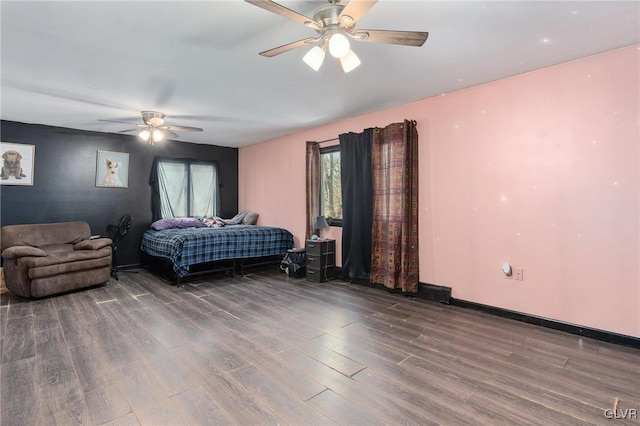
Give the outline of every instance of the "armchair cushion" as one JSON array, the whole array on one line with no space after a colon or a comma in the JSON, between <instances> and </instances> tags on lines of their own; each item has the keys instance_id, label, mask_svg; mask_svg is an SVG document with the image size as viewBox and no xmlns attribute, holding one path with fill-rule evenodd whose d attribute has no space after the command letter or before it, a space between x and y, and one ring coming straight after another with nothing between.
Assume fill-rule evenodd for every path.
<instances>
[{"instance_id":1,"label":"armchair cushion","mask_svg":"<svg viewBox=\"0 0 640 426\"><path fill-rule=\"evenodd\" d=\"M96 250L84 250L72 251L64 253L57 253L49 254L44 257L25 257L18 260L29 268L37 268L45 266L66 264L90 260L98 258L107 257L111 260L111 248L103 248Z\"/></svg>"},{"instance_id":2,"label":"armchair cushion","mask_svg":"<svg viewBox=\"0 0 640 426\"><path fill-rule=\"evenodd\" d=\"M105 267L109 268L111 263L111 257L100 252L100 251L84 251L74 252L82 254L80 258L72 253L68 254L62 254L36 258L28 258L24 259L28 270L28 275L31 280L59 275L77 271L86 271L95 268ZM103 250L111 250L106 248Z\"/></svg>"},{"instance_id":3,"label":"armchair cushion","mask_svg":"<svg viewBox=\"0 0 640 426\"><path fill-rule=\"evenodd\" d=\"M62 253L68 253L74 251L73 244L47 244L39 246L40 250L41 249L49 256L53 254Z\"/></svg>"}]
</instances>

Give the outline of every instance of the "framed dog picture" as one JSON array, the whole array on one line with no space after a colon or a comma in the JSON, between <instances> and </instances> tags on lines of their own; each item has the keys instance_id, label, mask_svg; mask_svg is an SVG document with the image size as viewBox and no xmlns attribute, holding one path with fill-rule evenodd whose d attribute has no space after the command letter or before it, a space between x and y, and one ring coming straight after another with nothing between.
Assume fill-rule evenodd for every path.
<instances>
[{"instance_id":1,"label":"framed dog picture","mask_svg":"<svg viewBox=\"0 0 640 426\"><path fill-rule=\"evenodd\" d=\"M34 182L34 169L35 147L34 145L0 142L0 150L2 158L2 166L0 176L0 184L5 185L17 185L32 186Z\"/></svg>"},{"instance_id":2,"label":"framed dog picture","mask_svg":"<svg viewBox=\"0 0 640 426\"><path fill-rule=\"evenodd\" d=\"M96 180L96 187L128 188L129 153L97 150Z\"/></svg>"}]
</instances>

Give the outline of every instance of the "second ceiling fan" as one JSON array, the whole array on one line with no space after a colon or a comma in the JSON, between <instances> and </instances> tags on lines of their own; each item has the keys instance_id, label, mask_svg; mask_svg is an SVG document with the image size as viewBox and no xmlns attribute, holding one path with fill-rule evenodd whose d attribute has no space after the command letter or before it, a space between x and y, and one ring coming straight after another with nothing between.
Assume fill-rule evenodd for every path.
<instances>
[{"instance_id":1,"label":"second ceiling fan","mask_svg":"<svg viewBox=\"0 0 640 426\"><path fill-rule=\"evenodd\" d=\"M343 4L336 0L329 0L329 4L321 7L315 11L312 19L270 0L244 0L268 11L300 23L316 31L318 36L303 39L261 52L261 56L272 57L299 47L318 43L302 59L312 68L317 71L322 64L327 48L332 56L338 59L342 72L348 72L360 65L360 60L350 47L349 39L368 42L422 47L428 36L428 32L361 29L355 29L355 24L372 6L376 4L377 0L351 0Z\"/></svg>"},{"instance_id":2,"label":"second ceiling fan","mask_svg":"<svg viewBox=\"0 0 640 426\"><path fill-rule=\"evenodd\" d=\"M153 144L162 140L167 136L175 138L179 136L173 131L191 131L202 132L203 128L175 125L165 125L165 119L166 115L163 113L155 111L142 111L141 113L144 124L136 124L136 128L129 129L120 131L119 133L124 133L136 131L139 137L151 144ZM132 123L121 121L100 119L99 121L130 124Z\"/></svg>"}]
</instances>

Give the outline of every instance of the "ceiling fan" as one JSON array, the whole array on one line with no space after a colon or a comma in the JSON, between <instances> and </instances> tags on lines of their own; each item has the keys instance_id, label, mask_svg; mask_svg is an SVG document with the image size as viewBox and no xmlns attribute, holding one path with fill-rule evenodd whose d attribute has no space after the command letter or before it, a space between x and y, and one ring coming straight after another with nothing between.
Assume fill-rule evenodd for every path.
<instances>
[{"instance_id":1,"label":"ceiling fan","mask_svg":"<svg viewBox=\"0 0 640 426\"><path fill-rule=\"evenodd\" d=\"M296 48L317 43L303 58L304 62L312 68L317 71L322 64L327 48L332 56L338 59L342 72L349 72L360 65L360 60L350 47L349 39L366 42L392 44L418 47L424 44L428 36L428 32L356 29L355 24L370 8L376 4L377 0L350 0L343 4L336 0L329 0L329 4L321 7L315 11L312 19L270 0L244 0L268 11L300 23L316 31L318 36L303 39L258 53L266 57L272 57Z\"/></svg>"},{"instance_id":2,"label":"ceiling fan","mask_svg":"<svg viewBox=\"0 0 640 426\"><path fill-rule=\"evenodd\" d=\"M163 113L155 111L143 111L141 112L143 123L145 124L137 124L135 128L119 131L119 133L124 133L136 131L139 132L138 136L150 144L153 144L162 140L167 136L174 138L180 137L173 131L191 131L202 132L203 128L175 125L164 125L166 115ZM133 124L129 122L112 120L105 120L103 119L98 121Z\"/></svg>"}]
</instances>

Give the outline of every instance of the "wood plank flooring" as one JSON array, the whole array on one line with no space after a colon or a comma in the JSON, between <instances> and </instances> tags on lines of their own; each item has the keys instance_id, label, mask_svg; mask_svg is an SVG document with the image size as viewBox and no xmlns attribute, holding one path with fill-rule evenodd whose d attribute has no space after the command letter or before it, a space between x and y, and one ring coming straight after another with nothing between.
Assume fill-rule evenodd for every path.
<instances>
[{"instance_id":1,"label":"wood plank flooring","mask_svg":"<svg viewBox=\"0 0 640 426\"><path fill-rule=\"evenodd\" d=\"M123 272L108 285L32 302L6 293L0 297L1 386L0 405L1 425L211 425L215 424L244 425L403 425L640 425L634 410L640 411L640 350L601 342L465 309L340 281L320 284L289 278L277 270L264 270L233 279L229 277L200 278L177 288L141 269L136 273Z\"/></svg>"}]
</instances>

